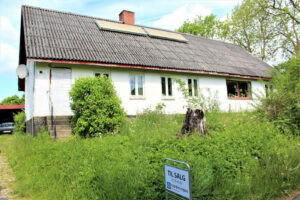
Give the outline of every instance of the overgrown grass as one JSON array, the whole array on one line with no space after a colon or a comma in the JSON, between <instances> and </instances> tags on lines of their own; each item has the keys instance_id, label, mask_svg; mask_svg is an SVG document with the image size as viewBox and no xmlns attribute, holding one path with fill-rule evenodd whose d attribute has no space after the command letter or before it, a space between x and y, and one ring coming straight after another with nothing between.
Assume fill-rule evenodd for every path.
<instances>
[{"instance_id":1,"label":"overgrown grass","mask_svg":"<svg viewBox=\"0 0 300 200\"><path fill-rule=\"evenodd\" d=\"M7 140L11 135L6 134L2 134L2 136L0 133L0 154L2 150L4 150L5 145L5 141L7 141Z\"/></svg>"},{"instance_id":2,"label":"overgrown grass","mask_svg":"<svg viewBox=\"0 0 300 200\"><path fill-rule=\"evenodd\" d=\"M164 199L164 185L163 162L166 157L184 161L191 165L192 175L192 194L194 199L271 199L283 195L288 191L300 186L300 141L299 137L283 135L279 133L272 123L258 120L250 113L226 113L211 114L207 115L209 137L202 137L196 136L180 138L176 136L181 127L184 115L165 116L155 112L149 112L139 116L134 120L128 120L121 128L120 134L110 135L100 138L84 139L74 136L65 141L52 141L45 132L41 133L34 139L26 135L15 135L10 141L8 152L9 159L16 175L17 193L21 196L26 196L32 199L123 199Z\"/></svg>"}]
</instances>

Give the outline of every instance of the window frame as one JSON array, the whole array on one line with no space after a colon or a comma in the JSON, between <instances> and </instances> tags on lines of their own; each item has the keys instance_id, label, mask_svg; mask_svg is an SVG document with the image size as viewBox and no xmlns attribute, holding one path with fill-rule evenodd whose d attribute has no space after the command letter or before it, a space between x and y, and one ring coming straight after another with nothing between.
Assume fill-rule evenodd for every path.
<instances>
[{"instance_id":1,"label":"window frame","mask_svg":"<svg viewBox=\"0 0 300 200\"><path fill-rule=\"evenodd\" d=\"M161 91L161 95L163 99L167 99L172 98L170 99L174 98L173 82L174 82L172 77L168 76L161 76L160 79ZM162 81L163 77L165 80L165 93L166 93L164 96L162 86ZM169 78L171 81L171 96L169 93Z\"/></svg>"},{"instance_id":2,"label":"window frame","mask_svg":"<svg viewBox=\"0 0 300 200\"><path fill-rule=\"evenodd\" d=\"M271 92L273 91L273 88L271 84L269 83L265 83L265 97L269 97Z\"/></svg>"},{"instance_id":3,"label":"window frame","mask_svg":"<svg viewBox=\"0 0 300 200\"><path fill-rule=\"evenodd\" d=\"M248 100L252 99L252 86L251 81L247 81L235 80L226 80L227 97L229 99L235 99ZM233 97L229 97L228 94L228 82L235 83L236 83L238 88L237 87L238 95L238 96ZM247 83L247 88L249 95L250 96L245 97L241 97L240 84L242 83Z\"/></svg>"},{"instance_id":4,"label":"window frame","mask_svg":"<svg viewBox=\"0 0 300 200\"><path fill-rule=\"evenodd\" d=\"M188 96L191 97L199 97L199 80L198 78L187 78L187 82ZM190 95L189 86L189 79L191 80L191 85L192 95ZM197 88L195 88L195 79L197 82ZM195 95L195 91L197 91L197 95Z\"/></svg>"},{"instance_id":5,"label":"window frame","mask_svg":"<svg viewBox=\"0 0 300 200\"><path fill-rule=\"evenodd\" d=\"M100 76L102 76L106 74L109 76L106 78L111 78L111 73L108 71L94 71L93 75L94 73L94 77L98 77L97 76L96 74L100 74Z\"/></svg>"},{"instance_id":6,"label":"window frame","mask_svg":"<svg viewBox=\"0 0 300 200\"><path fill-rule=\"evenodd\" d=\"M138 73L130 73L129 76L129 94L131 95L129 95L131 99L145 99L145 78L144 74ZM142 77L142 95L139 95L138 92L138 77ZM134 76L135 82L135 93L133 96L131 93L131 77Z\"/></svg>"}]
</instances>

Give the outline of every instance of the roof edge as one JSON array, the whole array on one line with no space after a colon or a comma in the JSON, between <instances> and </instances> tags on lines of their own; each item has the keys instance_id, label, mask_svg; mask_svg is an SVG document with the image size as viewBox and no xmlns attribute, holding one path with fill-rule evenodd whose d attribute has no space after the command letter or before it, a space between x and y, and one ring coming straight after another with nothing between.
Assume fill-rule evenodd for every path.
<instances>
[{"instance_id":1,"label":"roof edge","mask_svg":"<svg viewBox=\"0 0 300 200\"><path fill-rule=\"evenodd\" d=\"M19 109L25 109L25 105L23 104L19 104L21 105L0 105L0 110L9 110L12 109L10 110Z\"/></svg>"},{"instance_id":2,"label":"roof edge","mask_svg":"<svg viewBox=\"0 0 300 200\"><path fill-rule=\"evenodd\" d=\"M242 78L246 79L261 80L271 80L271 77L264 77L256 76L244 75L234 74L222 72L216 72L200 70L194 70L180 69L161 67L146 66L138 65L118 64L111 63L97 62L79 61L71 60L73 61L68 60L64 60L46 59L40 59L28 58L29 61L35 62L46 63L67 64L71 64L90 65L106 67L120 68L137 69L147 70L158 71L165 71L183 73L189 73L207 75L223 77Z\"/></svg>"}]
</instances>

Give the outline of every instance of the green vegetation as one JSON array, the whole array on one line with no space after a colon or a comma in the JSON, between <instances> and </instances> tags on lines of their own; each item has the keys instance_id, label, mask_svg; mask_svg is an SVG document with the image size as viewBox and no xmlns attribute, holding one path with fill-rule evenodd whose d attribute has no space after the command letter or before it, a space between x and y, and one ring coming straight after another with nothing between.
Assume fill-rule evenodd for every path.
<instances>
[{"instance_id":1,"label":"green vegetation","mask_svg":"<svg viewBox=\"0 0 300 200\"><path fill-rule=\"evenodd\" d=\"M26 129L26 116L24 112L19 112L18 114L14 115L14 133L24 133Z\"/></svg>"},{"instance_id":2,"label":"green vegetation","mask_svg":"<svg viewBox=\"0 0 300 200\"><path fill-rule=\"evenodd\" d=\"M300 57L296 58L293 58L286 62L279 65L272 71L272 75L273 79L268 83L268 95L266 98L262 98L259 104L256 104L257 110L261 117L264 117L273 122L278 127L281 132L288 133L296 135L300 135L300 66Z\"/></svg>"},{"instance_id":3,"label":"green vegetation","mask_svg":"<svg viewBox=\"0 0 300 200\"><path fill-rule=\"evenodd\" d=\"M211 137L203 137L195 136L179 138L175 135L180 131L184 115L167 116L154 112L147 111L135 120L128 120L120 128L120 134L109 135L84 139L75 135L71 137L66 141L54 141L49 138L48 133L43 132L33 139L27 135L13 135L9 143L7 151L9 159L16 176L17 194L32 199L152 199L164 199L164 185L163 160L167 157L185 161L191 165L192 173L192 187L194 199L271 199L285 194L300 185L300 158L299 137L281 134L272 123L258 119L251 113L229 113L207 114L207 123Z\"/></svg>"},{"instance_id":4,"label":"green vegetation","mask_svg":"<svg viewBox=\"0 0 300 200\"><path fill-rule=\"evenodd\" d=\"M212 91L208 88L203 89L199 87L197 91L194 91L198 94L194 96L190 95L189 86L187 86L185 81L180 79L174 78L174 82L178 84L179 85L178 90L183 96L185 100L187 103L186 107L189 108L200 108L204 110L206 112L219 112L220 110L220 103L218 99L218 92L216 91Z\"/></svg>"},{"instance_id":5,"label":"green vegetation","mask_svg":"<svg viewBox=\"0 0 300 200\"><path fill-rule=\"evenodd\" d=\"M74 114L72 118L72 128L75 133L85 137L90 136L95 136L108 133L112 133L116 132L120 125L125 119L126 115L122 107L121 106L121 102L118 97L112 84L111 79L104 76L99 77L86 77L77 79L70 92L70 96L72 100L71 107Z\"/></svg>"},{"instance_id":6,"label":"green vegetation","mask_svg":"<svg viewBox=\"0 0 300 200\"><path fill-rule=\"evenodd\" d=\"M4 99L0 102L0 105L16 105L25 104L25 98L24 94L21 98L18 97L20 96L14 95L10 97L8 97Z\"/></svg>"},{"instance_id":7,"label":"green vegetation","mask_svg":"<svg viewBox=\"0 0 300 200\"><path fill-rule=\"evenodd\" d=\"M222 39L226 38L228 33L227 32L226 27L223 26L227 25L225 23L220 21L215 15L211 14L208 16L204 16L206 17L199 16L194 20L192 22L189 20L185 21L183 25L177 30L176 31L184 33L188 33L199 36L207 38L216 39Z\"/></svg>"},{"instance_id":8,"label":"green vegetation","mask_svg":"<svg viewBox=\"0 0 300 200\"><path fill-rule=\"evenodd\" d=\"M299 1L281 0L244 0L234 8L228 15L226 20L220 20L214 15L203 17L200 16L192 21L186 20L178 30L178 31L213 39L218 39L231 42L238 45L254 55L264 60L276 60L279 55L288 58L295 56L300 49L300 45L299 41L300 35L300 6Z\"/></svg>"}]
</instances>

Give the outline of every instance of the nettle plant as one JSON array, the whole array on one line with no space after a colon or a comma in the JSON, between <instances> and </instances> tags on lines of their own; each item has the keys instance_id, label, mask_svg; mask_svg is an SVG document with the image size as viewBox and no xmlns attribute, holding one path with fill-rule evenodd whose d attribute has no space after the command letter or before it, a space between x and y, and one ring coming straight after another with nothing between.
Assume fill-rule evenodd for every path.
<instances>
[{"instance_id":1,"label":"nettle plant","mask_svg":"<svg viewBox=\"0 0 300 200\"><path fill-rule=\"evenodd\" d=\"M190 93L188 87L186 86L186 82L178 78L173 78L174 82L175 82L179 85L178 89L182 94L187 103L186 108L198 108L202 109L207 112L216 112L220 111L220 103L218 100L218 91L212 91L208 88L203 89L199 88L197 88L197 95L195 96L190 95Z\"/></svg>"}]
</instances>

